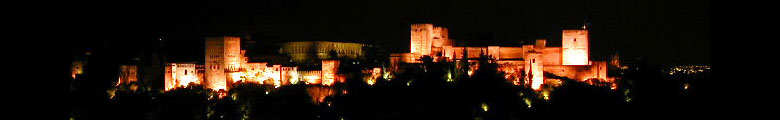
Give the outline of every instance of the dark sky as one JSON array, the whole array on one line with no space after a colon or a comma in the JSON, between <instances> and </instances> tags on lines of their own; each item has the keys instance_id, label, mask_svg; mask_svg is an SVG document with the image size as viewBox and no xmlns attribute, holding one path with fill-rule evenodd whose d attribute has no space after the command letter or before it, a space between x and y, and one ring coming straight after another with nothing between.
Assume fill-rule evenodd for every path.
<instances>
[{"instance_id":1,"label":"dark sky","mask_svg":"<svg viewBox=\"0 0 780 120\"><path fill-rule=\"evenodd\" d=\"M116 2L89 1L75 7L71 17L77 21L72 23L82 28L76 31L87 37L72 42L75 48L105 49L121 52L135 51L147 49L140 44L152 43L159 38L163 38L169 55L177 61L200 60L203 55L203 37L208 36L250 34L264 45L285 41L318 40L357 42L379 45L393 52L409 52L409 25L415 23L432 23L439 26L447 27L450 31L450 37L460 45L477 46L497 45L508 46L517 46L539 38L548 39L548 46L560 46L561 29L578 29L584 24L589 24L591 39L591 57L595 59L604 59L618 51L625 59L641 57L660 64L710 64L710 1L690 0L616 0L612 1L570 0L503 0L491 1L487 0L463 1L442 0L430 1L408 1L388 0L368 2L364 0L265 0L243 1L151 1L133 0Z\"/></svg>"}]
</instances>

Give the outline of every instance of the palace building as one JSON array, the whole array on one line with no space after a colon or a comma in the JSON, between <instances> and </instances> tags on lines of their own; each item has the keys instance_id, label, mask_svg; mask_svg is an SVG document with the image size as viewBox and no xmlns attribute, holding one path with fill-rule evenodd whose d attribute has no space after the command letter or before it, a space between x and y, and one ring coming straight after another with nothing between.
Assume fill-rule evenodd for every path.
<instances>
[{"instance_id":1,"label":"palace building","mask_svg":"<svg viewBox=\"0 0 780 120\"><path fill-rule=\"evenodd\" d=\"M438 62L469 62L469 75L478 68L480 57L490 57L492 62L498 65L498 71L503 72L508 82L529 87L535 90L539 90L541 86L554 79L547 78L545 74L549 74L570 79L583 81L596 79L605 82L612 82L613 79L607 77L607 61L591 61L589 54L589 41L588 30L562 30L562 43L560 47L547 46L547 39L537 39L533 45L509 46L493 46L479 47L455 46L449 36L448 29L430 24L412 24L410 31L410 53L390 53L389 65L375 66L358 71L369 76L363 78L366 83L372 85L382 76L386 79L398 70L400 64L417 64L422 63L421 57L427 56ZM198 64L193 62L167 63L164 68L164 90L166 91L195 84L203 85L207 89L228 91L233 83L254 83L270 85L277 87L284 85L299 84L330 86L337 82L343 83L345 79L339 72L342 60L364 60L366 55L366 49L373 46L358 43L315 41L287 42L282 44L279 53L289 58L289 63L249 62L246 51L241 49L241 37L222 36L205 38L205 64ZM138 67L133 65L122 65L120 69L120 74L118 84L138 81L137 75ZM81 68L77 68L73 74L79 74ZM82 63L73 63L78 67ZM447 79L451 79L450 73Z\"/></svg>"},{"instance_id":2,"label":"palace building","mask_svg":"<svg viewBox=\"0 0 780 120\"><path fill-rule=\"evenodd\" d=\"M597 79L604 81L610 82L606 75L607 70L606 61L590 61L589 56L589 38L587 30L563 30L561 47L547 47L545 38L536 40L534 45L510 46L495 46L479 47L453 46L452 41L447 37L448 33L446 28L433 26L432 24L413 24L411 27L410 53L397 53L391 54L391 68L395 68L400 63L421 63L420 57L425 56L430 56L436 61L445 61L454 62L465 60L471 63L476 63L481 55L486 55L492 57L499 66L499 70L505 73L507 78L517 78L508 81L518 84L521 83L538 91L540 87L545 81L544 72L576 80ZM470 66L471 71L477 68L475 66Z\"/></svg>"}]
</instances>

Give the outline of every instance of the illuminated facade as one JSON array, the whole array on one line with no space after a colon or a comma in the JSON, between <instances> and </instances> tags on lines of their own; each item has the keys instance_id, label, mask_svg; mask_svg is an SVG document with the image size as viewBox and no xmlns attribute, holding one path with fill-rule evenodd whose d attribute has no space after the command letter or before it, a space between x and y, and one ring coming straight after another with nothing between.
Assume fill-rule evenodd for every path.
<instances>
[{"instance_id":1,"label":"illuminated facade","mask_svg":"<svg viewBox=\"0 0 780 120\"><path fill-rule=\"evenodd\" d=\"M478 59L482 56L489 56L498 65L498 70L505 74L505 79L513 84L526 86L539 91L546 81L545 73L577 80L595 79L609 81L606 76L607 62L601 61L590 61L589 57L588 36L587 30L563 30L562 47L548 47L546 39L536 39L533 45L511 46L488 46L478 47L454 46L452 41L449 37L448 29L430 24L412 24L410 31L410 53L398 53L390 54L390 64L386 71L379 67L364 70L363 73L367 75L364 79L369 85L373 85L379 77L385 76L385 78L399 69L399 63L421 63L420 57L429 56L436 61L458 62L464 61L469 63L469 75L479 68ZM340 61L335 59L361 59L367 53L363 52L367 45L356 43L352 43L317 41L287 42L282 45L279 52L290 57L291 62L309 64L314 63L319 64L320 70L301 70L296 66L273 64L266 62L248 62L245 51L241 49L241 37L207 37L205 43L205 65L198 65L194 63L171 63L165 67L165 91L192 84L203 84L207 89L218 90L228 90L233 83L255 83L278 86L302 83L313 85L331 86L337 82L344 82L344 75L339 75ZM137 80L136 75L137 67L127 66L122 66L119 83L128 83ZM452 79L450 73L447 80Z\"/></svg>"},{"instance_id":2,"label":"illuminated facade","mask_svg":"<svg viewBox=\"0 0 780 120\"><path fill-rule=\"evenodd\" d=\"M185 87L189 85L191 83L197 84L201 84L202 79L198 75L198 71L196 68L197 65L193 63L187 63L179 64L175 63L171 63L165 66L165 90L167 91L177 87Z\"/></svg>"},{"instance_id":3,"label":"illuminated facade","mask_svg":"<svg viewBox=\"0 0 780 120\"><path fill-rule=\"evenodd\" d=\"M248 62L248 58L245 50L241 50L239 37L210 37L206 39L206 54L205 65L198 65L194 63L168 63L165 68L164 80L164 90L169 91L178 87L185 87L190 84L202 84L208 89L217 90L228 90L232 84L241 83L253 83L271 85L277 88L284 85L300 84L318 84L329 86L337 82L344 82L343 76L338 76L339 60L321 60L322 70L315 70L299 71L297 66L287 66L270 64L266 62ZM315 53L320 57L313 57L320 59L327 59L326 51L334 51L341 57L358 59L362 54L363 44L331 42L292 42L283 47L281 51L286 51L294 57L297 53L306 54L301 51L306 51L306 46L315 45L314 49L320 51ZM136 73L131 71L136 68L128 66L122 66L121 69L124 73L120 75L120 83L125 83L138 80L132 76ZM304 60L311 60L307 57L297 59Z\"/></svg>"},{"instance_id":4,"label":"illuminated facade","mask_svg":"<svg viewBox=\"0 0 780 120\"><path fill-rule=\"evenodd\" d=\"M418 61L419 57L426 55L431 56L435 59L438 59L439 56L441 56L444 46L452 46L452 42L448 36L448 29L441 27L436 27L432 24L412 24L411 27L411 31L410 54L406 55L408 59L413 59L414 61Z\"/></svg>"},{"instance_id":5,"label":"illuminated facade","mask_svg":"<svg viewBox=\"0 0 780 120\"><path fill-rule=\"evenodd\" d=\"M133 82L137 82L138 81L137 77L138 79L137 71L138 73L138 67L135 65L121 65L119 68L119 76L118 80L117 85L121 84L125 84Z\"/></svg>"},{"instance_id":6,"label":"illuminated facade","mask_svg":"<svg viewBox=\"0 0 780 120\"><path fill-rule=\"evenodd\" d=\"M475 64L481 55L491 56L499 66L499 71L505 72L505 78L516 85L523 85L528 86L536 90L540 90L540 86L543 85L545 80L544 73L549 73L560 76L582 81L593 78L609 82L613 79L607 79L606 72L606 62L602 61L590 61L589 56L589 41L588 30L562 30L562 47L547 47L547 39L537 39L533 45L524 45L516 47L495 46L479 47L461 47L453 46L451 41L447 36L447 28L436 27L431 24L411 24L410 53L394 53L390 55L390 71L397 71L399 63L420 63L419 58L423 56L430 56L437 61L441 59L444 61L454 62L466 60L471 64L469 74L480 65ZM519 71L523 71L521 75Z\"/></svg>"},{"instance_id":7,"label":"illuminated facade","mask_svg":"<svg viewBox=\"0 0 780 120\"><path fill-rule=\"evenodd\" d=\"M524 72L526 76L524 79L525 79L526 83L530 83L531 88L535 90L540 90L541 86L544 82L544 74L543 72L544 68L543 63L544 61L541 52L537 52L533 51L531 52L525 53L525 66Z\"/></svg>"},{"instance_id":8,"label":"illuminated facade","mask_svg":"<svg viewBox=\"0 0 780 120\"><path fill-rule=\"evenodd\" d=\"M562 38L562 65L588 65L589 59L589 47L588 42L589 38L587 30L564 30Z\"/></svg>"},{"instance_id":9,"label":"illuminated facade","mask_svg":"<svg viewBox=\"0 0 780 120\"><path fill-rule=\"evenodd\" d=\"M300 42L290 42L284 43L280 49L280 53L290 56L292 61L298 63L316 63L322 60L331 59L361 59L364 54L363 48L367 45L356 43L336 42L322 41L304 41ZM331 55L335 52L335 56ZM337 58L330 58L335 57Z\"/></svg>"},{"instance_id":10,"label":"illuminated facade","mask_svg":"<svg viewBox=\"0 0 780 120\"><path fill-rule=\"evenodd\" d=\"M335 60L325 60L323 61L322 62L322 85L329 86L333 84L336 80L337 77L336 74L338 71L339 61Z\"/></svg>"},{"instance_id":11,"label":"illuminated facade","mask_svg":"<svg viewBox=\"0 0 780 120\"><path fill-rule=\"evenodd\" d=\"M240 37L210 37L206 39L206 54L205 67L206 65L205 75L206 87L214 90L225 89L226 91L228 80L227 82L228 73L238 71L242 59L240 55L241 52L240 47Z\"/></svg>"}]
</instances>

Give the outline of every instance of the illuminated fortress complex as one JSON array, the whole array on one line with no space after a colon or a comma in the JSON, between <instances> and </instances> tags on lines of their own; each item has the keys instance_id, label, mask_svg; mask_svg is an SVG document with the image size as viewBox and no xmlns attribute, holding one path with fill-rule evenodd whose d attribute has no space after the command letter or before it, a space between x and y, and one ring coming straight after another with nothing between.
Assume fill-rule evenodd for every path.
<instances>
[{"instance_id":1,"label":"illuminated fortress complex","mask_svg":"<svg viewBox=\"0 0 780 120\"><path fill-rule=\"evenodd\" d=\"M413 24L411 27L411 44L410 53L399 53L391 54L391 68L396 68L401 63L421 63L420 57L429 56L435 61L442 61L455 62L466 60L470 63L470 69L469 74L478 68L478 60L481 55L491 56L499 66L498 70L506 73L505 78L517 85L525 85L537 90L548 80L554 80L545 78L544 73L550 73L559 76L582 81L594 78L604 82L612 82L612 79L608 79L606 75L607 71L607 65L606 61L589 61L589 38L587 30L563 30L562 41L562 47L547 47L545 39L536 40L534 45L525 45L514 47L495 46L479 47L463 47L453 46L452 42L448 37L448 29L428 24Z\"/></svg>"},{"instance_id":2,"label":"illuminated fortress complex","mask_svg":"<svg viewBox=\"0 0 780 120\"><path fill-rule=\"evenodd\" d=\"M329 86L336 82L344 82L344 79L337 75L340 61L336 60L329 60L335 57L346 59L359 59L364 54L362 50L365 45L357 43L331 42L319 41L289 42L282 45L279 52L290 57L293 62L302 64L315 62L322 67L316 70L298 70L298 66L292 66L274 65L267 62L248 62L248 58L245 55L246 50L241 50L240 45L240 37L210 37L206 39L206 52L205 65L198 65L194 63L168 63L165 67L165 89L166 91L180 87L186 87L190 84L203 84L207 89L218 90L228 90L231 84L243 82L273 85L276 87L287 85L300 83L307 84L318 84Z\"/></svg>"},{"instance_id":3,"label":"illuminated fortress complex","mask_svg":"<svg viewBox=\"0 0 780 120\"><path fill-rule=\"evenodd\" d=\"M459 62L464 60L469 63L469 74L478 69L480 56L490 56L492 63L498 64L498 71L503 72L507 81L517 85L522 85L537 90L546 83L554 83L560 79L548 78L545 73L580 81L595 80L606 83L614 83L612 78L607 78L607 61L590 61L589 56L589 38L587 30L562 30L562 47L547 47L545 39L536 40L534 45L527 45L507 47L503 46L471 47L454 46L452 41L448 36L448 29L441 27L437 27L431 24L412 24L411 28L410 43L410 53L398 53L390 54L389 66L369 68L362 68L361 73L365 75L362 79L368 84L373 85L379 77L395 74L401 64L416 64L422 62L421 57L430 56L434 61ZM359 60L364 58L366 48L371 46L358 43L315 41L289 42L283 44L278 52L290 58L289 62L297 65L279 65L266 62L249 62L245 55L246 51L241 49L241 37L207 37L205 43L205 65L199 65L195 63L167 63L164 69L164 90L168 91L180 87L186 87L192 84L199 84L213 90L229 90L233 83L256 83L276 86L302 84L330 86L336 82L345 82L344 76L339 74L340 60ZM138 67L134 65L121 65L118 84L138 81L137 76ZM298 65L318 65L318 69L308 70L300 70ZM74 63L73 76L80 74L80 63Z\"/></svg>"}]
</instances>

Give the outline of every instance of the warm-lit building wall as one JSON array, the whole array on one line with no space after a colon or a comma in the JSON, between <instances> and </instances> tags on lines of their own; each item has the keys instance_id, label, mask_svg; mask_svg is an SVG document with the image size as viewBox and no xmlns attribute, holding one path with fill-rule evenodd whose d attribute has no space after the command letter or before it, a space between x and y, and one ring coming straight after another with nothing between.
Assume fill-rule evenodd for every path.
<instances>
[{"instance_id":1,"label":"warm-lit building wall","mask_svg":"<svg viewBox=\"0 0 780 120\"><path fill-rule=\"evenodd\" d=\"M593 61L591 66L592 66L591 70L596 72L593 77L594 78L599 78L601 80L607 80L607 69L608 69L607 65L608 65L607 61Z\"/></svg>"},{"instance_id":2,"label":"warm-lit building wall","mask_svg":"<svg viewBox=\"0 0 780 120\"><path fill-rule=\"evenodd\" d=\"M241 61L240 48L240 37L207 37L206 40L206 81L206 87L210 89L216 90L223 89L227 89L227 75L226 71L232 71L237 70L240 66Z\"/></svg>"},{"instance_id":3,"label":"warm-lit building wall","mask_svg":"<svg viewBox=\"0 0 780 120\"><path fill-rule=\"evenodd\" d=\"M432 37L433 37L432 40L433 40L431 48L431 53L430 55L437 58L440 56L444 56L442 53L444 48L442 47L447 46L452 46L453 42L449 39L448 34L448 29L441 27L434 27L431 38Z\"/></svg>"},{"instance_id":4,"label":"warm-lit building wall","mask_svg":"<svg viewBox=\"0 0 780 120\"><path fill-rule=\"evenodd\" d=\"M500 57L500 47L498 46L488 46L487 48L486 55L489 55L493 57L493 59L494 59L498 60Z\"/></svg>"},{"instance_id":5,"label":"warm-lit building wall","mask_svg":"<svg viewBox=\"0 0 780 120\"><path fill-rule=\"evenodd\" d=\"M520 46L522 47L522 53L526 54L525 53L529 52L534 51L534 46L536 45L524 45ZM522 55L524 56L526 55Z\"/></svg>"},{"instance_id":6,"label":"warm-lit building wall","mask_svg":"<svg viewBox=\"0 0 780 120\"><path fill-rule=\"evenodd\" d=\"M448 29L441 27L434 27L432 34L433 40L432 48L433 47L437 47L450 46L452 45L452 41L449 39L448 34Z\"/></svg>"},{"instance_id":7,"label":"warm-lit building wall","mask_svg":"<svg viewBox=\"0 0 780 120\"><path fill-rule=\"evenodd\" d=\"M120 65L120 70L118 84L124 84L132 82L136 82L138 81L137 76L138 67L135 65Z\"/></svg>"},{"instance_id":8,"label":"warm-lit building wall","mask_svg":"<svg viewBox=\"0 0 780 120\"><path fill-rule=\"evenodd\" d=\"M522 51L523 51L523 48L521 47L500 47L499 50L499 59L516 59L523 58L524 54Z\"/></svg>"},{"instance_id":9,"label":"warm-lit building wall","mask_svg":"<svg viewBox=\"0 0 780 120\"><path fill-rule=\"evenodd\" d=\"M412 24L411 27L411 41L410 46L411 50L410 53L418 54L423 55L430 55L433 42L433 32L434 26L431 24Z\"/></svg>"},{"instance_id":10,"label":"warm-lit building wall","mask_svg":"<svg viewBox=\"0 0 780 120\"><path fill-rule=\"evenodd\" d=\"M468 52L467 57L470 58L479 58L481 54L482 55L487 55L487 48L483 47L466 47L466 49ZM461 55L462 57L462 54Z\"/></svg>"},{"instance_id":11,"label":"warm-lit building wall","mask_svg":"<svg viewBox=\"0 0 780 120\"><path fill-rule=\"evenodd\" d=\"M339 61L335 60L323 60L322 63L322 85L330 86L331 85L335 82L336 78L336 75L338 72Z\"/></svg>"},{"instance_id":12,"label":"warm-lit building wall","mask_svg":"<svg viewBox=\"0 0 780 120\"><path fill-rule=\"evenodd\" d=\"M314 70L316 71L298 71L299 74L303 80L306 84L319 84L321 83L322 75L322 71Z\"/></svg>"},{"instance_id":13,"label":"warm-lit building wall","mask_svg":"<svg viewBox=\"0 0 780 120\"><path fill-rule=\"evenodd\" d=\"M544 65L561 65L561 47L545 47L542 51L544 61Z\"/></svg>"},{"instance_id":14,"label":"warm-lit building wall","mask_svg":"<svg viewBox=\"0 0 780 120\"><path fill-rule=\"evenodd\" d=\"M196 74L198 75L196 75L201 82L201 84L203 84L205 79L205 70L206 72L205 68L206 69L205 65L196 65Z\"/></svg>"},{"instance_id":15,"label":"warm-lit building wall","mask_svg":"<svg viewBox=\"0 0 780 120\"><path fill-rule=\"evenodd\" d=\"M164 83L164 90L167 91L172 89L175 88L176 84L174 81L173 74L173 69L174 69L172 65L167 65L165 66Z\"/></svg>"},{"instance_id":16,"label":"warm-lit building wall","mask_svg":"<svg viewBox=\"0 0 780 120\"><path fill-rule=\"evenodd\" d=\"M543 74L544 70L543 61L543 57L541 52L529 52L525 54L525 64L524 71L526 75L525 79L529 81L532 89L536 90L540 90L542 84L544 84L543 82L544 78Z\"/></svg>"},{"instance_id":17,"label":"warm-lit building wall","mask_svg":"<svg viewBox=\"0 0 780 120\"><path fill-rule=\"evenodd\" d=\"M591 78L597 78L601 80L608 80L607 77L607 65L606 61L594 61L592 65L549 65L544 67L544 71L555 75L572 79L581 81L584 80Z\"/></svg>"},{"instance_id":18,"label":"warm-lit building wall","mask_svg":"<svg viewBox=\"0 0 780 120\"><path fill-rule=\"evenodd\" d=\"M588 65L589 59L589 47L588 42L589 38L587 30L564 30L562 38L562 65Z\"/></svg>"},{"instance_id":19,"label":"warm-lit building wall","mask_svg":"<svg viewBox=\"0 0 780 120\"><path fill-rule=\"evenodd\" d=\"M523 70L527 73L532 71L533 76L528 76L525 78L533 78L524 84L530 84L534 89L538 89L544 81L543 72L548 71L558 74L565 77L576 79L599 78L606 78L606 68L602 69L599 67L602 61L589 61L589 38L587 30L563 30L562 47L547 47L547 39L537 39L533 45L523 45L520 47L502 47L498 46L478 47L457 47L452 45L450 39L437 39L437 37L442 38L446 38L445 28L436 27L431 24L413 24L411 34L411 53L405 53L391 54L391 71L396 71L399 63L420 63L419 58L424 55L430 55L435 58L438 54L443 58L447 58L447 61L455 61L463 59L464 50L469 53L465 56L469 59L475 59L480 57L480 55L491 55L496 59L500 66L500 71L505 72L515 70ZM443 40L447 40L451 44L445 44ZM507 73L506 76L512 76L512 73ZM476 62L476 60L469 60L469 62ZM469 66L473 69L477 66ZM549 69L544 66L550 66Z\"/></svg>"},{"instance_id":20,"label":"warm-lit building wall","mask_svg":"<svg viewBox=\"0 0 780 120\"><path fill-rule=\"evenodd\" d=\"M363 47L365 46L364 44L356 43L336 42L322 41L304 41L300 42L288 42L283 44L280 50L281 53L290 56L293 62L302 63L308 62L309 63L314 62L318 62L324 59L338 59L336 58L332 58L331 52L335 52L338 58L349 59L361 59L364 55Z\"/></svg>"},{"instance_id":21,"label":"warm-lit building wall","mask_svg":"<svg viewBox=\"0 0 780 120\"><path fill-rule=\"evenodd\" d=\"M488 55L492 55L495 59L499 60L506 59L519 59L523 58L523 48L519 47L509 47L491 46L486 47L465 47L468 53L468 59L474 59L479 58L480 54ZM445 46L443 51L444 57L450 58L451 60L458 59L462 59L464 47L459 47Z\"/></svg>"},{"instance_id":22,"label":"warm-lit building wall","mask_svg":"<svg viewBox=\"0 0 780 120\"><path fill-rule=\"evenodd\" d=\"M246 81L243 82L246 82L263 83L264 80L268 78L264 76L264 71L266 68L267 63L263 62L259 63L247 63L245 67L244 67L246 74Z\"/></svg>"},{"instance_id":23,"label":"warm-lit building wall","mask_svg":"<svg viewBox=\"0 0 780 120\"><path fill-rule=\"evenodd\" d=\"M455 58L454 54L456 49L453 48L453 46L443 46L442 49L442 56L446 58L447 60L451 60Z\"/></svg>"},{"instance_id":24,"label":"warm-lit building wall","mask_svg":"<svg viewBox=\"0 0 780 120\"><path fill-rule=\"evenodd\" d=\"M401 61L407 63L420 63L423 61L419 61L419 58L422 57L421 55L412 53L404 53L402 54L401 55Z\"/></svg>"},{"instance_id":25,"label":"warm-lit building wall","mask_svg":"<svg viewBox=\"0 0 780 120\"><path fill-rule=\"evenodd\" d=\"M197 76L196 71L197 73L196 69L195 64L174 64L176 69L175 70L176 82L178 86L186 86L190 83L194 83L198 84L201 82L200 81Z\"/></svg>"},{"instance_id":26,"label":"warm-lit building wall","mask_svg":"<svg viewBox=\"0 0 780 120\"><path fill-rule=\"evenodd\" d=\"M290 85L290 84L298 82L299 79L298 78L297 67L281 67L281 85Z\"/></svg>"},{"instance_id":27,"label":"warm-lit building wall","mask_svg":"<svg viewBox=\"0 0 780 120\"><path fill-rule=\"evenodd\" d=\"M455 47L447 46L446 48L445 46L443 51L445 55L445 57L447 57L452 60L459 59L463 59L463 53L464 47Z\"/></svg>"},{"instance_id":28,"label":"warm-lit building wall","mask_svg":"<svg viewBox=\"0 0 780 120\"><path fill-rule=\"evenodd\" d=\"M225 37L224 40L225 55L225 59L227 66L226 66L228 71L230 72L234 72L239 71L242 63L244 59L243 58L242 50L240 48L240 37Z\"/></svg>"},{"instance_id":29,"label":"warm-lit building wall","mask_svg":"<svg viewBox=\"0 0 780 120\"><path fill-rule=\"evenodd\" d=\"M170 63L165 66L165 91L175 88L179 86L186 86L191 83L200 84L201 80L197 73L196 64L188 63Z\"/></svg>"}]
</instances>

